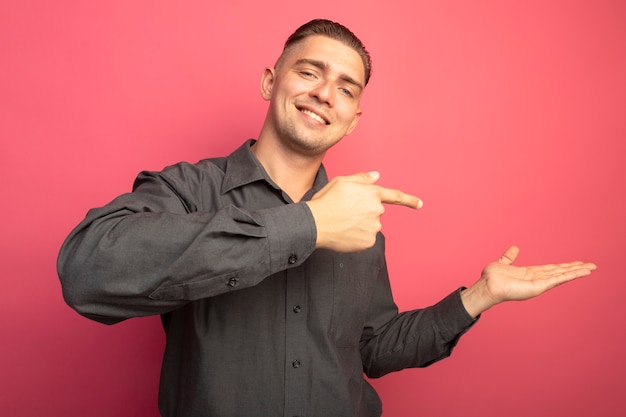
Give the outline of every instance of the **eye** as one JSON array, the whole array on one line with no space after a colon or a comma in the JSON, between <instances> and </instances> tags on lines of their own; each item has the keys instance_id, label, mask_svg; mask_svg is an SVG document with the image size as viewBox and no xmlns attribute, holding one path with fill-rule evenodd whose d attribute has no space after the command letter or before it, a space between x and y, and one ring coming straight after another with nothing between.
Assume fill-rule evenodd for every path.
<instances>
[{"instance_id":1,"label":"eye","mask_svg":"<svg viewBox=\"0 0 626 417\"><path fill-rule=\"evenodd\" d=\"M299 74L306 78L315 78L315 74L313 72L306 70L301 70Z\"/></svg>"},{"instance_id":2,"label":"eye","mask_svg":"<svg viewBox=\"0 0 626 417\"><path fill-rule=\"evenodd\" d=\"M353 96L352 92L349 89L345 88L340 88L340 92L344 95L352 98Z\"/></svg>"}]
</instances>

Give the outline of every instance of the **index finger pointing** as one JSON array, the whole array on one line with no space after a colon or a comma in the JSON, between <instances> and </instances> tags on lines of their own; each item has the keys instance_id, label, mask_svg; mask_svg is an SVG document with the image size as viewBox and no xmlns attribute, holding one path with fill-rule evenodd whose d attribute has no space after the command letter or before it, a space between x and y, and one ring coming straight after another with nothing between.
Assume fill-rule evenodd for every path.
<instances>
[{"instance_id":1,"label":"index finger pointing","mask_svg":"<svg viewBox=\"0 0 626 417\"><path fill-rule=\"evenodd\" d=\"M417 197L413 195L408 194L396 189L392 189L381 187L379 187L381 202L389 204L400 205L415 209L420 209L423 205L422 200Z\"/></svg>"}]
</instances>

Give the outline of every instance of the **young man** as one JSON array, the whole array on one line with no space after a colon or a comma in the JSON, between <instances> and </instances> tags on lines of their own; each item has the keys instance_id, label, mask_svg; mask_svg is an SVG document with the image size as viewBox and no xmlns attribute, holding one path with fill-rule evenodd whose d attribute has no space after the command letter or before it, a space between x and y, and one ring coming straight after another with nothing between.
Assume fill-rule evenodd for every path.
<instances>
[{"instance_id":1,"label":"young man","mask_svg":"<svg viewBox=\"0 0 626 417\"><path fill-rule=\"evenodd\" d=\"M426 366L449 355L462 334L472 326L477 316L500 301L531 298L555 286L590 273L596 265L579 262L531 267L513 267L518 249L510 247L498 262L488 264L479 280L469 288L456 290L434 306L398 314L389 286L380 221L384 202L418 209L422 203L417 197L375 185L379 174L371 172L328 180L321 162L328 149L354 130L361 114L359 102L372 70L369 55L359 40L344 26L325 20L313 20L292 34L275 66L264 69L260 92L270 105L258 140L247 142L228 157L208 159L195 164L180 163L158 172L143 172L137 178L132 193L122 195L104 207L91 210L84 221L69 235L61 250L58 267L66 301L84 316L110 324L132 317L160 314L167 334L158 405L163 416L321 416L380 416L382 404L362 373L374 378L407 367Z\"/></svg>"}]
</instances>

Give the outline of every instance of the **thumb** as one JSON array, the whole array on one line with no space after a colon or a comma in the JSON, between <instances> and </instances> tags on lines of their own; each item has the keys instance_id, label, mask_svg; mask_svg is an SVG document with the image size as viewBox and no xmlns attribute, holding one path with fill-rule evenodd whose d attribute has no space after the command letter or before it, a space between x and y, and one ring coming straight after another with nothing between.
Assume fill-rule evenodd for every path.
<instances>
[{"instance_id":1,"label":"thumb","mask_svg":"<svg viewBox=\"0 0 626 417\"><path fill-rule=\"evenodd\" d=\"M509 265L513 263L516 259L519 253L519 248L515 246L511 246L505 251L499 260L501 263Z\"/></svg>"},{"instance_id":2,"label":"thumb","mask_svg":"<svg viewBox=\"0 0 626 417\"><path fill-rule=\"evenodd\" d=\"M377 171L371 171L369 172L362 172L355 175L358 177L365 183L368 184L373 184L377 182L380 178L380 173Z\"/></svg>"}]
</instances>

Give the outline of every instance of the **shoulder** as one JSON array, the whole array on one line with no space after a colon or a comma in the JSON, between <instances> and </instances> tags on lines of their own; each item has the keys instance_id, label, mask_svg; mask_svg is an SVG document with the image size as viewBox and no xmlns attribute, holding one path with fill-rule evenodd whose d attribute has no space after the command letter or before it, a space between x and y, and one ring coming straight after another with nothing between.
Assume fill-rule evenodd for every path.
<instances>
[{"instance_id":1,"label":"shoulder","mask_svg":"<svg viewBox=\"0 0 626 417\"><path fill-rule=\"evenodd\" d=\"M173 185L175 184L179 186L188 182L204 181L208 178L222 179L224 175L224 164L221 158L204 159L196 163L184 162L179 162L165 167L160 171L152 171L146 170L139 173L135 182L135 187L145 181L157 179Z\"/></svg>"}]
</instances>

